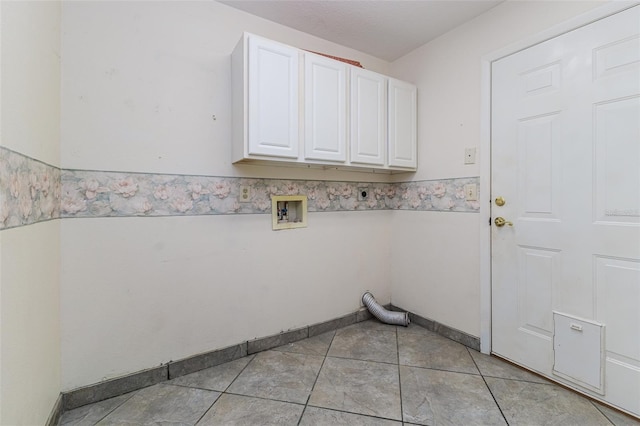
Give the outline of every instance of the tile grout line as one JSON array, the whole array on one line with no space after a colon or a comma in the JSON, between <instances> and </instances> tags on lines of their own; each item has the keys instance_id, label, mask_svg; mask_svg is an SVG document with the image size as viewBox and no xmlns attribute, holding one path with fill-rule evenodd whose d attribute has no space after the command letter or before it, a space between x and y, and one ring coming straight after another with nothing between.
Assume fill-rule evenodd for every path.
<instances>
[{"instance_id":1,"label":"tile grout line","mask_svg":"<svg viewBox=\"0 0 640 426\"><path fill-rule=\"evenodd\" d=\"M304 407L306 405L303 403L297 402L280 399L267 398L267 397L251 395L237 393L231 392L224 392L224 394L233 396L237 396L245 398L250 398L257 399L265 401L271 401L278 402L286 404L290 404Z\"/></svg>"},{"instance_id":2,"label":"tile grout line","mask_svg":"<svg viewBox=\"0 0 640 426\"><path fill-rule=\"evenodd\" d=\"M194 426L198 424L207 414L213 407L218 400L222 397L223 393L220 393L220 394L213 402L203 413L194 424Z\"/></svg>"},{"instance_id":3,"label":"tile grout line","mask_svg":"<svg viewBox=\"0 0 640 426\"><path fill-rule=\"evenodd\" d=\"M131 395L119 404L109 411L102 417L94 423L93 424L94 426L104 420L110 415L127 402L132 398L139 392L137 390L132 392L132 395Z\"/></svg>"},{"instance_id":4,"label":"tile grout line","mask_svg":"<svg viewBox=\"0 0 640 426\"><path fill-rule=\"evenodd\" d=\"M225 389L224 391L220 392L220 395L216 399L211 405L194 424L194 426L198 424L209 412L213 407L226 392L229 388L248 366L255 359L256 355L252 354L253 355L245 355L245 357L252 356L252 358L240 371L236 376L229 384ZM179 386L181 385L176 385Z\"/></svg>"},{"instance_id":5,"label":"tile grout line","mask_svg":"<svg viewBox=\"0 0 640 426\"><path fill-rule=\"evenodd\" d=\"M589 401L594 408L603 415L610 424L615 426L615 423L601 410L600 409L593 400L589 400Z\"/></svg>"},{"instance_id":6,"label":"tile grout line","mask_svg":"<svg viewBox=\"0 0 640 426\"><path fill-rule=\"evenodd\" d=\"M471 354L469 348L466 348L468 352L468 354L471 358L479 373L487 389L490 393L494 401L502 416L505 421L506 425L509 425L509 422L506 417L501 407L486 380L483 374L476 361Z\"/></svg>"},{"instance_id":7,"label":"tile grout line","mask_svg":"<svg viewBox=\"0 0 640 426\"><path fill-rule=\"evenodd\" d=\"M383 420L389 421L402 424L404 423L409 424L400 420L374 415L359 413L333 408L328 407L318 406L309 405L309 407L316 408L323 410L352 415L356 416L360 416L374 419Z\"/></svg>"},{"instance_id":8,"label":"tile grout line","mask_svg":"<svg viewBox=\"0 0 640 426\"><path fill-rule=\"evenodd\" d=\"M416 369L427 370L445 372L458 374L462 374L472 376L481 376L483 375L479 373L477 374L467 372L452 370L450 370L443 368L428 367L411 365L407 364L403 364L403 366L412 368Z\"/></svg>"},{"instance_id":9,"label":"tile grout line","mask_svg":"<svg viewBox=\"0 0 640 426\"><path fill-rule=\"evenodd\" d=\"M181 384L163 383L169 386L179 387L183 388L200 390L202 391L217 392L222 394L223 392L224 391L219 391L196 386L193 386Z\"/></svg>"},{"instance_id":10,"label":"tile grout line","mask_svg":"<svg viewBox=\"0 0 640 426\"><path fill-rule=\"evenodd\" d=\"M333 335L325 353L322 363L310 391L299 419L297 425L299 426L308 406L311 396L314 390L321 372L328 356L328 353L335 338L338 331L334 331Z\"/></svg>"},{"instance_id":11,"label":"tile grout line","mask_svg":"<svg viewBox=\"0 0 640 426\"><path fill-rule=\"evenodd\" d=\"M249 366L256 358L257 356L257 354L247 355L245 356L252 356L253 358L247 362L247 363L236 376L222 392L223 393L228 393L229 388L233 385L238 378Z\"/></svg>"},{"instance_id":12,"label":"tile grout line","mask_svg":"<svg viewBox=\"0 0 640 426\"><path fill-rule=\"evenodd\" d=\"M384 361L375 360L367 359L351 358L342 356L338 356L333 355L327 357L338 359L359 361L376 363L394 366L397 365L396 363Z\"/></svg>"},{"instance_id":13,"label":"tile grout line","mask_svg":"<svg viewBox=\"0 0 640 426\"><path fill-rule=\"evenodd\" d=\"M404 423L404 411L403 407L402 386L402 382L400 369L401 365L400 364L399 353L400 349L399 340L398 325L395 329L396 335L396 352L397 356L398 376L399 391L400 403L400 421Z\"/></svg>"}]
</instances>

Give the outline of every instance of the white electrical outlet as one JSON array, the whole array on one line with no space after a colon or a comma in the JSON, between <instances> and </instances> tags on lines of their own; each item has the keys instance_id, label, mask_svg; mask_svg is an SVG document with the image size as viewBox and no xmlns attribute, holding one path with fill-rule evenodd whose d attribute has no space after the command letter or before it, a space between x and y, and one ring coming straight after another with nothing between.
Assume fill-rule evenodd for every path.
<instances>
[{"instance_id":1,"label":"white electrical outlet","mask_svg":"<svg viewBox=\"0 0 640 426\"><path fill-rule=\"evenodd\" d=\"M465 148L465 155L464 164L475 164L476 162L476 149L475 147L473 148Z\"/></svg>"},{"instance_id":2,"label":"white electrical outlet","mask_svg":"<svg viewBox=\"0 0 640 426\"><path fill-rule=\"evenodd\" d=\"M240 186L239 202L250 202L251 198L251 187L246 185L244 185Z\"/></svg>"},{"instance_id":3,"label":"white electrical outlet","mask_svg":"<svg viewBox=\"0 0 640 426\"><path fill-rule=\"evenodd\" d=\"M478 201L477 186L476 184L466 184L464 187L465 196L465 200L468 201Z\"/></svg>"}]
</instances>

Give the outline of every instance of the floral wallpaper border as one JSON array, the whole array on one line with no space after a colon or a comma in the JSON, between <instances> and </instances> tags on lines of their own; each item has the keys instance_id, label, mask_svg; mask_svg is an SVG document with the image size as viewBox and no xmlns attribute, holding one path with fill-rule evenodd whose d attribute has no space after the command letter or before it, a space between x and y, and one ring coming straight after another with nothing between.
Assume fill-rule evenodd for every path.
<instances>
[{"instance_id":1,"label":"floral wallpaper border","mask_svg":"<svg viewBox=\"0 0 640 426\"><path fill-rule=\"evenodd\" d=\"M0 229L22 226L49 219L79 217L180 216L232 214L270 214L272 195L307 195L309 212L387 210L479 212L479 201L465 201L464 184L479 183L478 177L392 183L355 182L199 176L76 170L59 169L4 148L0 148ZM249 187L250 197L245 203L240 201L240 187ZM365 187L370 195L364 200L358 200L358 192Z\"/></svg>"},{"instance_id":2,"label":"floral wallpaper border","mask_svg":"<svg viewBox=\"0 0 640 426\"><path fill-rule=\"evenodd\" d=\"M61 170L57 168L0 146L0 229L11 228L59 218L60 214L61 188Z\"/></svg>"}]
</instances>

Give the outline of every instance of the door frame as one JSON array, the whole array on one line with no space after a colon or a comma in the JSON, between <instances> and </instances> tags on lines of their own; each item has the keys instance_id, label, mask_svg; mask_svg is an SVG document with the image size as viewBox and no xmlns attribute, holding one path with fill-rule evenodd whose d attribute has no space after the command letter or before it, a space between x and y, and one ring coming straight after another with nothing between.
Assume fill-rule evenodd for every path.
<instances>
[{"instance_id":1,"label":"door frame","mask_svg":"<svg viewBox=\"0 0 640 426\"><path fill-rule=\"evenodd\" d=\"M481 59L480 151L480 194L484 194L480 206L480 222L482 227L480 233L480 344L482 353L489 354L492 350L491 322L492 318L491 291L491 228L490 224L491 206L484 197L491 197L491 76L491 66L492 62L573 30L640 4L640 2L611 1L554 26L535 35L485 55Z\"/></svg>"}]
</instances>

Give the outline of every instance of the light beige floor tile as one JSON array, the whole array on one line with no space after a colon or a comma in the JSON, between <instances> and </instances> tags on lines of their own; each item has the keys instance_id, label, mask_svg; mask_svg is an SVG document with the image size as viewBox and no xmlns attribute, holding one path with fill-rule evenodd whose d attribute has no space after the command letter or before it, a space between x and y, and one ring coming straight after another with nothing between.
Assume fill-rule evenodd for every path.
<instances>
[{"instance_id":1,"label":"light beige floor tile","mask_svg":"<svg viewBox=\"0 0 640 426\"><path fill-rule=\"evenodd\" d=\"M483 376L519 380L545 384L550 384L551 382L543 378L524 369L511 364L497 357L483 354L474 350L468 350L468 351L476 363L477 366Z\"/></svg>"},{"instance_id":2,"label":"light beige floor tile","mask_svg":"<svg viewBox=\"0 0 640 426\"><path fill-rule=\"evenodd\" d=\"M301 426L396 426L403 424L400 422L372 417L326 409L314 407L306 407L300 423Z\"/></svg>"},{"instance_id":3,"label":"light beige floor tile","mask_svg":"<svg viewBox=\"0 0 640 426\"><path fill-rule=\"evenodd\" d=\"M397 364L398 360L397 343L396 333L394 328L381 330L373 328L362 329L347 327L337 331L328 353L329 356L370 361L392 363Z\"/></svg>"},{"instance_id":4,"label":"light beige floor tile","mask_svg":"<svg viewBox=\"0 0 640 426\"><path fill-rule=\"evenodd\" d=\"M325 356L327 352L335 334L335 331L332 331L296 342L274 348L273 350L284 352L298 353L301 354L321 356Z\"/></svg>"},{"instance_id":5,"label":"light beige floor tile","mask_svg":"<svg viewBox=\"0 0 640 426\"><path fill-rule=\"evenodd\" d=\"M597 409L601 411L615 426L640 426L640 420L635 419L630 416L626 415L597 402L593 402Z\"/></svg>"},{"instance_id":6,"label":"light beige floor tile","mask_svg":"<svg viewBox=\"0 0 640 426\"><path fill-rule=\"evenodd\" d=\"M552 426L612 426L608 419L586 399L573 392L552 384L542 384L520 381L487 377L485 379L489 387L508 422L511 426L541 424Z\"/></svg>"},{"instance_id":7,"label":"light beige floor tile","mask_svg":"<svg viewBox=\"0 0 640 426\"><path fill-rule=\"evenodd\" d=\"M398 341L399 361L401 365L436 369L474 374L480 374L474 363L465 346L431 332L423 333L398 333Z\"/></svg>"},{"instance_id":8,"label":"light beige floor tile","mask_svg":"<svg viewBox=\"0 0 640 426\"><path fill-rule=\"evenodd\" d=\"M310 398L308 405L396 420L401 420L399 377L397 365L356 360L327 357Z\"/></svg>"},{"instance_id":9,"label":"light beige floor tile","mask_svg":"<svg viewBox=\"0 0 640 426\"><path fill-rule=\"evenodd\" d=\"M395 331L396 327L395 325L386 324L374 318L369 320L364 321L342 328L337 331L352 329L353 330L368 330L391 331Z\"/></svg>"},{"instance_id":10,"label":"light beige floor tile","mask_svg":"<svg viewBox=\"0 0 640 426\"><path fill-rule=\"evenodd\" d=\"M179 377L168 382L169 384L185 386L203 389L213 390L222 392L226 390L227 388L246 366L252 360L254 356L252 355L193 373Z\"/></svg>"},{"instance_id":11,"label":"light beige floor tile","mask_svg":"<svg viewBox=\"0 0 640 426\"><path fill-rule=\"evenodd\" d=\"M81 407L65 412L61 417L59 424L61 426L87 426L95 424L125 402L135 394L134 392L123 395Z\"/></svg>"},{"instance_id":12,"label":"light beige floor tile","mask_svg":"<svg viewBox=\"0 0 640 426\"><path fill-rule=\"evenodd\" d=\"M223 394L197 425L199 426L217 426L221 425L230 426L253 426L257 425L264 426L276 425L281 426L291 425L293 426L297 425L305 405L296 404L237 395Z\"/></svg>"},{"instance_id":13,"label":"light beige floor tile","mask_svg":"<svg viewBox=\"0 0 640 426\"><path fill-rule=\"evenodd\" d=\"M323 361L323 357L276 351L260 352L231 385L227 391L231 393L297 403L306 403Z\"/></svg>"},{"instance_id":14,"label":"light beige floor tile","mask_svg":"<svg viewBox=\"0 0 640 426\"><path fill-rule=\"evenodd\" d=\"M147 425L163 423L167 424L194 425L220 396L219 392L162 384L158 384L139 391L127 401L97 424L101 426L112 425Z\"/></svg>"},{"instance_id":15,"label":"light beige floor tile","mask_svg":"<svg viewBox=\"0 0 640 426\"><path fill-rule=\"evenodd\" d=\"M498 425L507 424L481 376L453 372L400 366L403 414L403 421L423 425L475 425L479 426Z\"/></svg>"}]
</instances>

